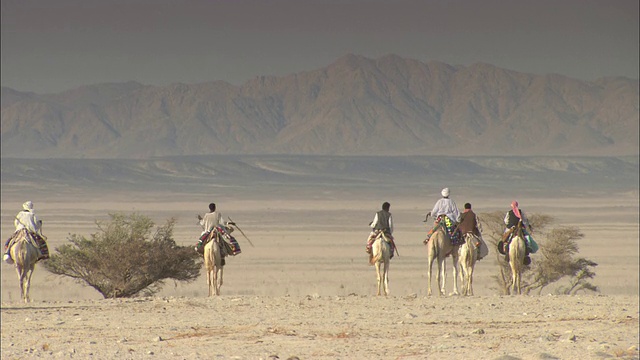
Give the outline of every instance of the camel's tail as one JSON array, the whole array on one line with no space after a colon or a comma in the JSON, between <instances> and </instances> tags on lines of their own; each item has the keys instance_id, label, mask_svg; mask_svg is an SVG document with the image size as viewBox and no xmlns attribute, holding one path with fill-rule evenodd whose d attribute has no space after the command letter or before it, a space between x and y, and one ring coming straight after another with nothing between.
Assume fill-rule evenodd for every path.
<instances>
[{"instance_id":1,"label":"camel's tail","mask_svg":"<svg viewBox=\"0 0 640 360\"><path fill-rule=\"evenodd\" d=\"M515 254L515 258L518 259L519 264L517 265L520 267L522 267L524 263L523 264L524 258L524 254L522 254L522 252L519 246L516 246Z\"/></svg>"},{"instance_id":2,"label":"camel's tail","mask_svg":"<svg viewBox=\"0 0 640 360\"><path fill-rule=\"evenodd\" d=\"M370 258L370 265L374 265L376 263L381 260L382 256L382 252L380 251L377 255Z\"/></svg>"},{"instance_id":3,"label":"camel's tail","mask_svg":"<svg viewBox=\"0 0 640 360\"><path fill-rule=\"evenodd\" d=\"M470 253L467 249L467 251L463 252L461 258L460 256L459 262L460 264L464 264L467 268L468 267L470 266L470 262L471 256L470 258Z\"/></svg>"},{"instance_id":4,"label":"camel's tail","mask_svg":"<svg viewBox=\"0 0 640 360\"><path fill-rule=\"evenodd\" d=\"M525 251L518 246L520 242L525 243L524 238L519 238L515 237L511 242L512 243L508 246L515 248L513 250L513 254L510 254L510 257L512 257L517 265L518 269L523 268L524 264ZM514 240L519 240L517 241Z\"/></svg>"},{"instance_id":5,"label":"camel's tail","mask_svg":"<svg viewBox=\"0 0 640 360\"><path fill-rule=\"evenodd\" d=\"M466 240L467 251L463 260L467 266L467 267L471 267L477 255L476 253L477 251L476 247L474 243L475 241L474 237L468 237Z\"/></svg>"},{"instance_id":6,"label":"camel's tail","mask_svg":"<svg viewBox=\"0 0 640 360\"><path fill-rule=\"evenodd\" d=\"M381 241L376 240L373 245L372 248L372 253L376 255L370 258L369 264L372 265L380 261L383 255L382 249L382 245Z\"/></svg>"}]
</instances>

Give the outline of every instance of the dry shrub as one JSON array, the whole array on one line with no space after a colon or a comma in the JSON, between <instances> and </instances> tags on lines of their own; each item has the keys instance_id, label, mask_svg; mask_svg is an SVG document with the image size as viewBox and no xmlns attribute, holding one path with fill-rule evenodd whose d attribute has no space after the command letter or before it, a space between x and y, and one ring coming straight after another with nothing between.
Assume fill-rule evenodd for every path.
<instances>
[{"instance_id":1,"label":"dry shrub","mask_svg":"<svg viewBox=\"0 0 640 360\"><path fill-rule=\"evenodd\" d=\"M543 288L565 277L569 277L569 285L559 287L556 291L557 294L569 294L573 295L580 290L591 291L598 291L597 287L591 284L588 280L593 278L596 274L591 269L599 264L584 258L577 258L574 256L580 252L576 241L584 236L576 227L562 227L552 229L540 249L540 259L532 269L529 279L528 289L533 290L537 289L540 294Z\"/></svg>"},{"instance_id":2,"label":"dry shrub","mask_svg":"<svg viewBox=\"0 0 640 360\"><path fill-rule=\"evenodd\" d=\"M544 288L566 277L569 277L569 286L559 287L555 292L561 294L574 294L579 291L598 291L597 287L591 284L588 280L595 277L595 273L590 269L598 265L589 259L575 257L579 251L577 240L585 236L576 227L556 227L545 233L546 228L554 221L550 215L528 213L527 217L530 224L530 230L539 247L539 251L532 255L532 262L529 266L525 266L522 275L522 291L526 294L533 290L537 290L539 295ZM509 294L509 287L511 283L511 270L504 256L497 251L497 244L501 239L505 228L503 211L479 214L483 227L483 238L487 241L491 251L495 254L498 265L498 274L493 276L498 286L498 292L504 295Z\"/></svg>"},{"instance_id":3,"label":"dry shrub","mask_svg":"<svg viewBox=\"0 0 640 360\"><path fill-rule=\"evenodd\" d=\"M170 218L164 226L159 227L152 233L154 223L146 216L134 213L129 215L121 214L110 214L111 221L104 223L96 221L98 232L91 234L89 238L75 234L69 235L69 244L61 245L44 265L47 270L55 274L73 278L92 287L102 294L104 298L114 298L131 297L139 295L151 295L160 290L165 279L189 282L199 277L202 259L191 247L177 246L172 237L175 220Z\"/></svg>"}]
</instances>

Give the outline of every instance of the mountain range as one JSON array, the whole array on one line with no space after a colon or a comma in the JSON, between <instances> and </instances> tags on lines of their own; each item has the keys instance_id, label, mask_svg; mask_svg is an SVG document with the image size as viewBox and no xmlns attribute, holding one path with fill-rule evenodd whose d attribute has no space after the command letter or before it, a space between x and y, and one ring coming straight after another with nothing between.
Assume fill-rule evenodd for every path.
<instances>
[{"instance_id":1,"label":"mountain range","mask_svg":"<svg viewBox=\"0 0 640 360\"><path fill-rule=\"evenodd\" d=\"M372 59L356 55L345 55L326 67L280 77L259 76L239 86L220 81L162 86L150 86L134 82L93 84L54 94L38 94L1 87L1 154L3 158L86 158L139 159L168 156L236 154L379 155L522 156L571 155L606 156L638 155L639 151L639 80L624 78L604 78L589 82L556 74L538 75L513 71L482 63L465 66L455 66L439 62L422 62L393 55Z\"/></svg>"}]
</instances>

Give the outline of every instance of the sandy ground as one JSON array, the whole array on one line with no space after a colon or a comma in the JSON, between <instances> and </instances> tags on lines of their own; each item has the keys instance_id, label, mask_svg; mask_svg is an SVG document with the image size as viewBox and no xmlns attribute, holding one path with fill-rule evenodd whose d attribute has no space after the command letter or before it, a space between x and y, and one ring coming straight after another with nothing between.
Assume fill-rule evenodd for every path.
<instances>
[{"instance_id":1,"label":"sandy ground","mask_svg":"<svg viewBox=\"0 0 640 360\"><path fill-rule=\"evenodd\" d=\"M103 299L95 290L37 268L33 277L30 304L21 304L14 267L2 263L2 359L41 357L115 359L162 358L179 359L257 359L298 357L304 359L424 359L428 358L551 359L638 358L639 335L638 290L639 275L638 192L605 197L548 198L536 197L518 199L525 210L553 215L559 225L577 226L586 236L578 242L581 256L599 263L593 283L600 288L600 293L574 296L555 296L551 287L538 296L499 296L492 276L498 271L494 252L476 265L473 297L426 297L426 248L421 244L425 231L422 219L437 198L418 199L407 197L368 201L348 194L331 193L320 196L256 197L221 194L215 198L223 214L238 222L256 246L252 248L242 237L238 237L244 253L227 261L221 298L208 299L205 275L188 284L168 282L156 297L135 299ZM109 211L140 212L161 223L171 216L178 220L173 238L181 245L192 245L200 230L195 224L195 214L205 212L208 201L194 195L156 196L152 194L105 194L100 196L79 194L70 201L64 196L43 196L33 199L52 248L64 243L69 233L88 235L96 230L95 219L106 219ZM400 256L392 260L390 275L391 296L375 297L375 270L367 265L364 244L371 219L383 200L391 201ZM24 200L19 194L2 194L2 239L6 239L12 232L12 218ZM457 199L459 205L472 200L477 212L506 211L511 199L481 198ZM448 269L447 290L452 289L451 269Z\"/></svg>"},{"instance_id":2,"label":"sandy ground","mask_svg":"<svg viewBox=\"0 0 640 360\"><path fill-rule=\"evenodd\" d=\"M121 300L95 300L37 303L29 306L5 305L2 310L2 357L8 359L35 357L117 359L159 358L166 359L266 359L271 357L309 359L517 359L577 359L638 358L638 296L524 296L426 297L410 296L374 297L369 295L325 296L236 296L228 295L213 299L161 297Z\"/></svg>"}]
</instances>

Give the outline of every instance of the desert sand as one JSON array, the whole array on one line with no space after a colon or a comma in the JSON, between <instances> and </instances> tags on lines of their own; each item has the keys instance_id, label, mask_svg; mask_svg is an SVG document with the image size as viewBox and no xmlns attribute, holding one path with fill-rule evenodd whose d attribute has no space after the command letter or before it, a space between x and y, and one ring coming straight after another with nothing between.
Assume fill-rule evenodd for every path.
<instances>
[{"instance_id":1,"label":"desert sand","mask_svg":"<svg viewBox=\"0 0 640 360\"><path fill-rule=\"evenodd\" d=\"M157 296L131 299L104 299L93 289L37 267L32 281L31 304L19 302L19 288L13 266L2 263L2 358L189 359L331 359L561 359L638 358L639 326L638 192L576 197L531 196L519 198L523 210L553 215L557 225L576 226L584 233L579 255L599 263L593 282L601 291L573 296L554 295L552 286L538 295L502 296L492 277L498 269L493 248L489 256L477 263L474 278L474 296L426 296L426 248L421 244L425 234L424 215L437 199L437 195L411 196L404 191L385 199L367 193L324 190L320 192L218 193L214 197L223 215L233 217L256 246L252 248L244 238L237 236L244 252L227 260L221 297L208 299L205 273L190 284L168 282ZM108 212L140 212L160 223L173 216L177 219L174 237L181 246L194 244L199 231L194 214L205 212L210 197L199 194L125 193L79 193L72 194L39 194L32 198L52 249L64 243L70 233L88 235L96 231L95 220L106 220ZM383 200L391 203L400 255L392 260L390 272L390 296L375 297L375 269L367 264L364 246L370 221ZM478 213L508 209L511 198L496 196L479 197L453 193L459 206L470 200ZM4 192L2 200L2 239L6 239L12 232L12 218L25 200L19 192ZM452 272L448 261L447 291L452 291Z\"/></svg>"}]
</instances>

